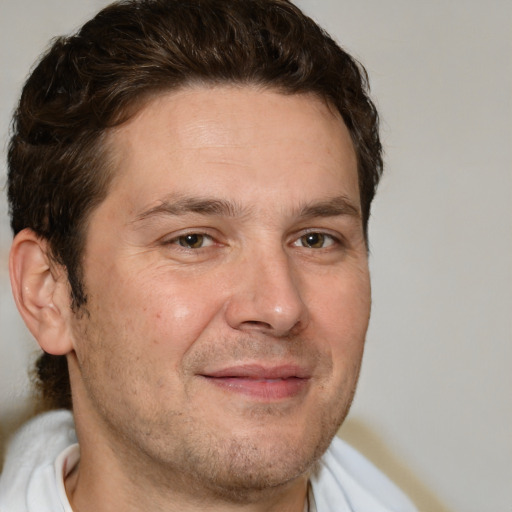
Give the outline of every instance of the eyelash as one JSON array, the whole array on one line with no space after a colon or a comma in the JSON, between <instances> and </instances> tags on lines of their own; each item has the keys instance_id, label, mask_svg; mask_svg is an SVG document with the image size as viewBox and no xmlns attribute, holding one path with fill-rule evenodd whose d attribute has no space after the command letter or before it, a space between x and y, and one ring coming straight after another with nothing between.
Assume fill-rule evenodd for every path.
<instances>
[{"instance_id":1,"label":"eyelash","mask_svg":"<svg viewBox=\"0 0 512 512\"><path fill-rule=\"evenodd\" d=\"M341 238L319 230L308 230L310 231L304 232L290 244L295 247L301 247L312 250L323 250L331 248L331 247L343 245ZM184 250L196 251L201 249L205 249L216 244L216 241L213 236L203 232L198 231L196 232L184 233L165 241L165 245L175 245ZM310 247L305 244L308 237L312 238L317 237L322 246L320 247ZM194 245L194 241L200 242L200 247L193 247L190 245ZM191 239L188 243L180 243L188 237ZM315 245L315 240L309 242L310 245ZM200 241L196 239L200 237Z\"/></svg>"},{"instance_id":2,"label":"eyelash","mask_svg":"<svg viewBox=\"0 0 512 512\"><path fill-rule=\"evenodd\" d=\"M341 242L340 239L331 234L320 231L308 231L300 236L294 241L292 245L300 247L308 248L313 250L326 249L335 245L340 245ZM322 243L322 247L309 247L303 243L308 237L312 238L315 237L319 238ZM324 247L323 243L326 241L329 241L328 245ZM310 241L310 245L315 245L315 241Z\"/></svg>"},{"instance_id":3,"label":"eyelash","mask_svg":"<svg viewBox=\"0 0 512 512\"><path fill-rule=\"evenodd\" d=\"M212 236L205 233L199 232L192 232L181 234L165 242L168 245L176 245L185 250L197 250L206 248L211 246L215 244L215 240ZM182 240L188 237L193 239L194 237L198 238L200 237L203 242L207 240L209 244L205 245L201 244L201 247L191 247L187 244L181 243ZM192 242L190 245L194 245ZM190 241L193 242L193 240Z\"/></svg>"}]
</instances>

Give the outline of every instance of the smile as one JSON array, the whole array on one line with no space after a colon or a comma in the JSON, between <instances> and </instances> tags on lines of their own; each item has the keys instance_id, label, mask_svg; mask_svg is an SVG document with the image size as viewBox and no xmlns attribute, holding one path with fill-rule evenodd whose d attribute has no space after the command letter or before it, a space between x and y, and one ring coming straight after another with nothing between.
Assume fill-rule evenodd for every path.
<instances>
[{"instance_id":1,"label":"smile","mask_svg":"<svg viewBox=\"0 0 512 512\"><path fill-rule=\"evenodd\" d=\"M220 388L227 393L240 394L258 401L275 401L293 398L303 394L310 380L310 376L305 369L294 366L284 366L269 368L259 366L249 365L228 368L202 375L210 383Z\"/></svg>"}]
</instances>

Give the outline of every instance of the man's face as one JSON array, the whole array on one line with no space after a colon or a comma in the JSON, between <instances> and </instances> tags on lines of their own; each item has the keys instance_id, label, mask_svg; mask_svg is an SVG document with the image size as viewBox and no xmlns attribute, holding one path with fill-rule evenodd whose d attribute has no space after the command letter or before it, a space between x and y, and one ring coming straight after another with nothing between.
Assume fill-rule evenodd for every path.
<instances>
[{"instance_id":1,"label":"man's face","mask_svg":"<svg viewBox=\"0 0 512 512\"><path fill-rule=\"evenodd\" d=\"M282 484L304 473L328 445L349 408L359 370L370 307L370 287L360 208L356 158L346 126L323 101L308 95L287 95L245 87L194 88L151 99L138 115L109 135L116 175L106 200L91 214L83 260L85 288L88 295L87 313L71 320L75 352L69 357L78 434L93 440L97 451L108 445L114 455L135 466L158 467L160 475L174 475L220 493Z\"/></svg>"}]
</instances>

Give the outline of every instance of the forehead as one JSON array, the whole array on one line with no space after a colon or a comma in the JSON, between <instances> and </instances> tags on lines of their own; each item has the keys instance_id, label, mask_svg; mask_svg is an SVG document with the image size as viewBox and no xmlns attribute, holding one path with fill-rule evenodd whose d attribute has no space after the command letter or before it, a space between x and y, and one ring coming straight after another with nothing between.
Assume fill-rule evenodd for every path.
<instances>
[{"instance_id":1,"label":"forehead","mask_svg":"<svg viewBox=\"0 0 512 512\"><path fill-rule=\"evenodd\" d=\"M136 188L138 196L155 202L162 193L186 193L231 196L243 200L249 186L266 193L269 200L274 190L281 194L286 189L299 200L303 201L316 190L335 185L347 190L335 191L358 196L357 161L350 135L339 114L323 100L312 94L299 94L291 95L253 87L217 86L213 87L191 87L174 92L162 94L147 101L135 116L108 135L108 144L114 159L114 179L110 193Z\"/></svg>"}]
</instances>

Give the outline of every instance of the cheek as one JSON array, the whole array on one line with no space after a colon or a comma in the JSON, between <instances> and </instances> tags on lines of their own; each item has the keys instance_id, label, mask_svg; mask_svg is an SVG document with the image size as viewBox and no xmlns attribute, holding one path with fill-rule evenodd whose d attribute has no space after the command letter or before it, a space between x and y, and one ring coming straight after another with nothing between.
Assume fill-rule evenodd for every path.
<instances>
[{"instance_id":1,"label":"cheek","mask_svg":"<svg viewBox=\"0 0 512 512\"><path fill-rule=\"evenodd\" d=\"M138 274L131 270L129 281L111 287L106 295L101 298L105 312L115 312L115 323L119 325L132 344L139 344L143 347L153 347L154 358L164 355L168 358L178 358L179 354L186 352L213 320L222 307L222 299L215 286L206 284L201 280L181 278L170 272L142 272Z\"/></svg>"},{"instance_id":2,"label":"cheek","mask_svg":"<svg viewBox=\"0 0 512 512\"><path fill-rule=\"evenodd\" d=\"M309 292L311 309L316 315L317 322L333 333L337 333L343 337L354 337L359 338L365 334L368 326L371 306L371 291L368 271L359 268L357 272L348 272L330 276L322 282L321 291L319 290L320 286L316 286Z\"/></svg>"},{"instance_id":3,"label":"cheek","mask_svg":"<svg viewBox=\"0 0 512 512\"><path fill-rule=\"evenodd\" d=\"M368 272L358 272L331 280L325 288L327 291L321 295L317 293L311 302L311 323L318 334L319 340L330 353L334 366L339 373L347 372L352 373L351 369L358 370L362 354L369 320L371 305L371 293Z\"/></svg>"}]
</instances>

